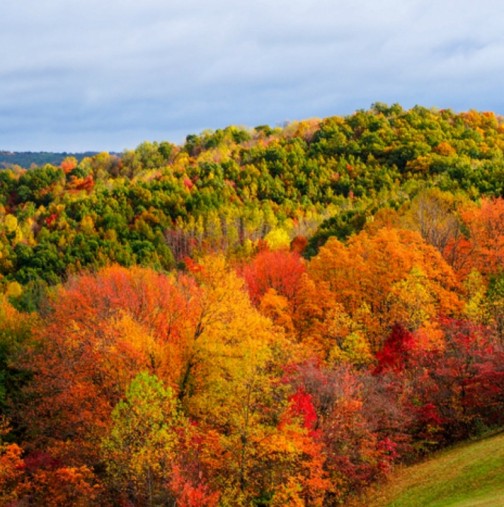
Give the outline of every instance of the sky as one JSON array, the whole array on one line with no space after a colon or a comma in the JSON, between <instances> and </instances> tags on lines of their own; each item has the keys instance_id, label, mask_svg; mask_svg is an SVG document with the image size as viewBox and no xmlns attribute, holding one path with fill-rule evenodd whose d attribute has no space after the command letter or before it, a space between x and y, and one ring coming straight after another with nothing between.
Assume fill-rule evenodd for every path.
<instances>
[{"instance_id":1,"label":"sky","mask_svg":"<svg viewBox=\"0 0 504 507\"><path fill-rule=\"evenodd\" d=\"M377 102L398 103L407 108L417 105L462 111L474 109L504 114L504 11L501 0L210 0L3 0L0 5L0 150L25 151L120 151L132 149L144 141L170 141L180 145L188 134L235 125L250 127L267 124L274 126L297 120L349 114Z\"/></svg>"}]
</instances>

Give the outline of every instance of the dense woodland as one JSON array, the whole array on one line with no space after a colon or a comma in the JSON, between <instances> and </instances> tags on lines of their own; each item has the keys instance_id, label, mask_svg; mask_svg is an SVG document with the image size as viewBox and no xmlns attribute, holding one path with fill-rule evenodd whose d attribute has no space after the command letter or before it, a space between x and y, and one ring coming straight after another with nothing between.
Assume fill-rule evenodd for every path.
<instances>
[{"instance_id":1,"label":"dense woodland","mask_svg":"<svg viewBox=\"0 0 504 507\"><path fill-rule=\"evenodd\" d=\"M28 168L14 166L0 171L0 506L336 506L374 482L385 479L396 464L416 461L444 446L504 425L504 120L493 114L377 105L349 116L297 122L282 127L228 128L188 136L183 146L149 141L119 155L106 153Z\"/></svg>"}]
</instances>

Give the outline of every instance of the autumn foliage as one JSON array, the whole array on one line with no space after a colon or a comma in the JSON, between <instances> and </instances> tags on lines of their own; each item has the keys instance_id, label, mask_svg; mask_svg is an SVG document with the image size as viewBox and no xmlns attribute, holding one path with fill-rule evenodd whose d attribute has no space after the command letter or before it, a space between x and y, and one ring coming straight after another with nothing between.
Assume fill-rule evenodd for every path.
<instances>
[{"instance_id":1,"label":"autumn foliage","mask_svg":"<svg viewBox=\"0 0 504 507\"><path fill-rule=\"evenodd\" d=\"M466 315L474 313L474 300L482 286L473 281L468 294L438 250L412 231L384 228L373 232L363 231L345 243L331 239L309 263L288 250L262 250L235 270L219 254L186 261L186 272L164 274L148 268L111 266L96 272L76 274L54 291L32 329L16 331L16 311L4 300L4 329L11 329L18 341L10 344L9 357L16 357L20 371L30 372L6 406L19 434L18 443L4 443L0 449L0 474L5 502L20 506L26 501L52 505L151 505L171 503L187 506L248 505L338 505L358 490L387 475L397 461L413 459L443 445L471 435L480 428L502 425L503 349L493 320L471 322Z\"/></svg>"},{"instance_id":2,"label":"autumn foliage","mask_svg":"<svg viewBox=\"0 0 504 507\"><path fill-rule=\"evenodd\" d=\"M270 506L326 507L344 505L362 489L389 476L396 464L413 462L446 445L502 427L504 423L504 263L502 178L504 129L499 118L474 112L465 114L377 104L370 111L272 129L264 126L248 131L235 127L188 137L182 148L165 143L146 143L120 156L103 153L81 160L66 158L60 165L0 172L0 506L21 507L28 505L229 507Z\"/></svg>"}]
</instances>

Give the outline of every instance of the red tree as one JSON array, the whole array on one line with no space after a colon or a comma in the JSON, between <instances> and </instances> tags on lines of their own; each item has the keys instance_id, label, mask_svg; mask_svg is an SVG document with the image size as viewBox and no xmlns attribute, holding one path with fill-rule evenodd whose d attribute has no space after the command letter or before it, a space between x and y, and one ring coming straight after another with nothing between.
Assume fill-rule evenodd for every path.
<instances>
[{"instance_id":1,"label":"red tree","mask_svg":"<svg viewBox=\"0 0 504 507\"><path fill-rule=\"evenodd\" d=\"M273 289L279 294L290 300L294 298L299 287L301 276L305 272L305 267L299 253L285 250L269 251L271 250L261 250L249 264L243 268L243 274L249 293L251 299L254 304L258 305L262 297L269 289Z\"/></svg>"}]
</instances>

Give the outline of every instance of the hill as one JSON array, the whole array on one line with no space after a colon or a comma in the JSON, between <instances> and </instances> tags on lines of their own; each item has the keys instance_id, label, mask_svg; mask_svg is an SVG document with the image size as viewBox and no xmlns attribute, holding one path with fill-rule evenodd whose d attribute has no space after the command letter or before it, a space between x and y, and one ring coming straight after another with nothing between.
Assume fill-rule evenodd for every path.
<instances>
[{"instance_id":1,"label":"hill","mask_svg":"<svg viewBox=\"0 0 504 507\"><path fill-rule=\"evenodd\" d=\"M477 507L503 506L504 502L504 433L477 442L464 444L437 454L427 461L401 470L381 488L376 488L356 505L366 505L370 507Z\"/></svg>"},{"instance_id":2,"label":"hill","mask_svg":"<svg viewBox=\"0 0 504 507\"><path fill-rule=\"evenodd\" d=\"M377 105L348 117L304 121L273 129L263 125L250 131L236 127L188 136L183 146L148 141L120 156L103 152L80 161L70 156L58 164L0 170L0 505L92 506L133 505L184 505L188 507L337 507L393 475L395 491L381 485L359 506L394 501L391 505L493 505L501 500L502 439L436 456L433 467L416 477L416 468L398 469L482 433L481 428L504 429L504 119L490 113L466 113Z\"/></svg>"},{"instance_id":3,"label":"hill","mask_svg":"<svg viewBox=\"0 0 504 507\"><path fill-rule=\"evenodd\" d=\"M20 152L4 151L0 150L0 168L7 168L16 165L26 168L33 166L42 166L46 164L60 165L63 160L68 157L75 157L79 162L83 159L97 154L97 152L74 153L58 152Z\"/></svg>"},{"instance_id":4,"label":"hill","mask_svg":"<svg viewBox=\"0 0 504 507\"><path fill-rule=\"evenodd\" d=\"M413 226L439 249L445 248L451 225L456 225L461 202L503 196L504 173L504 122L493 113L439 111L418 107L409 110L377 104L371 109L348 116L296 122L279 129L261 126L251 130L234 127L187 136L183 147L164 142L146 142L120 155L103 153L80 160L68 159L58 165L45 164L25 171L4 170L0 174L0 204L9 224L1 228L0 275L23 284L41 277L51 284L84 267L97 268L114 261L123 265L139 264L170 269L186 257L198 252L219 250L238 256L269 234L309 239L306 255L313 256L330 235L343 240L370 223L393 222L397 214L407 219L406 213L426 216L418 210L426 205L439 227L434 231L427 223Z\"/></svg>"}]
</instances>

